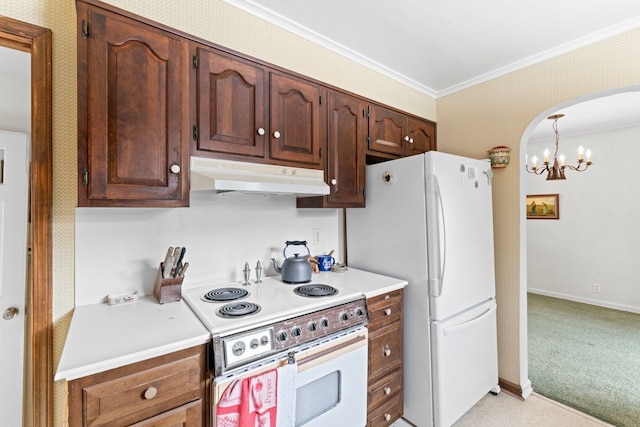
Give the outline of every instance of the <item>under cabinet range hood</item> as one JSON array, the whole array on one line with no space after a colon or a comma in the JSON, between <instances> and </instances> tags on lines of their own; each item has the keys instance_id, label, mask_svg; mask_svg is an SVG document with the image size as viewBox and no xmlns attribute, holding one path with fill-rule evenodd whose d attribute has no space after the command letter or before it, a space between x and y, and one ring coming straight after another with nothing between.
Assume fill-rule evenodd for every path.
<instances>
[{"instance_id":1,"label":"under cabinet range hood","mask_svg":"<svg viewBox=\"0 0 640 427\"><path fill-rule=\"evenodd\" d=\"M279 195L294 195L298 197L307 197L329 195L330 187L324 182L324 172L320 170L225 160L196 157L191 157L190 168L191 173L190 182L191 191L199 191L206 190L218 192L234 192Z\"/></svg>"}]
</instances>

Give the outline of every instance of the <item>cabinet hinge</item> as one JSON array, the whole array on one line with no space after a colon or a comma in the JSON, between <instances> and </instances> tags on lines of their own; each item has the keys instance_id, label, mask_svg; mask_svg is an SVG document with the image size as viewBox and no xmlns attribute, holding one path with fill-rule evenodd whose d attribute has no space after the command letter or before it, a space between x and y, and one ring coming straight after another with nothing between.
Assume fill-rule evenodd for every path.
<instances>
[{"instance_id":1,"label":"cabinet hinge","mask_svg":"<svg viewBox=\"0 0 640 427\"><path fill-rule=\"evenodd\" d=\"M89 35L89 25L87 21L86 20L82 20L82 37L83 39L87 39Z\"/></svg>"},{"instance_id":2,"label":"cabinet hinge","mask_svg":"<svg viewBox=\"0 0 640 427\"><path fill-rule=\"evenodd\" d=\"M198 129L197 125L193 125L192 130L192 136L194 141L197 141L198 139Z\"/></svg>"},{"instance_id":3,"label":"cabinet hinge","mask_svg":"<svg viewBox=\"0 0 640 427\"><path fill-rule=\"evenodd\" d=\"M322 105L322 95L320 95L319 98L319 104Z\"/></svg>"},{"instance_id":4,"label":"cabinet hinge","mask_svg":"<svg viewBox=\"0 0 640 427\"><path fill-rule=\"evenodd\" d=\"M367 119L371 119L370 118L371 107L369 107L371 106L367 107Z\"/></svg>"},{"instance_id":5,"label":"cabinet hinge","mask_svg":"<svg viewBox=\"0 0 640 427\"><path fill-rule=\"evenodd\" d=\"M319 150L319 157L322 158L322 147L320 147Z\"/></svg>"},{"instance_id":6,"label":"cabinet hinge","mask_svg":"<svg viewBox=\"0 0 640 427\"><path fill-rule=\"evenodd\" d=\"M87 188L89 179L88 173L88 169L87 168L83 168L82 173L82 186Z\"/></svg>"},{"instance_id":7,"label":"cabinet hinge","mask_svg":"<svg viewBox=\"0 0 640 427\"><path fill-rule=\"evenodd\" d=\"M194 70L197 70L199 65L199 60L197 55L194 55L192 58L192 66Z\"/></svg>"}]
</instances>

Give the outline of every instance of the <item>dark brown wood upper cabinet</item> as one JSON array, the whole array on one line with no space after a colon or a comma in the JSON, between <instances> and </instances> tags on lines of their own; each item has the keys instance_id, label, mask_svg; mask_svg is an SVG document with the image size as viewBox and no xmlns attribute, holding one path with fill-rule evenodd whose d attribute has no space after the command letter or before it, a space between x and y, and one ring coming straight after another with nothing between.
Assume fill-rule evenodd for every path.
<instances>
[{"instance_id":1,"label":"dark brown wood upper cabinet","mask_svg":"<svg viewBox=\"0 0 640 427\"><path fill-rule=\"evenodd\" d=\"M297 199L297 207L364 207L365 203L364 192L364 175L367 129L367 101L342 93L329 91L327 106L328 111L327 126L327 147L326 180L330 187L330 194L324 197L302 198Z\"/></svg>"},{"instance_id":2,"label":"dark brown wood upper cabinet","mask_svg":"<svg viewBox=\"0 0 640 427\"><path fill-rule=\"evenodd\" d=\"M381 154L385 157L389 158L402 157L421 153L435 149L435 123L411 117L403 113L375 104L370 104L368 153L375 155Z\"/></svg>"},{"instance_id":3,"label":"dark brown wood upper cabinet","mask_svg":"<svg viewBox=\"0 0 640 427\"><path fill-rule=\"evenodd\" d=\"M79 206L188 206L188 90L188 44L183 38L106 10L78 2L78 124Z\"/></svg>"},{"instance_id":4,"label":"dark brown wood upper cabinet","mask_svg":"<svg viewBox=\"0 0 640 427\"><path fill-rule=\"evenodd\" d=\"M252 63L239 60L229 55L198 47L197 52L198 63L197 80L198 122L197 151L235 154L261 158L265 156L265 149L267 125L265 85L266 81L264 68Z\"/></svg>"},{"instance_id":5,"label":"dark brown wood upper cabinet","mask_svg":"<svg viewBox=\"0 0 640 427\"><path fill-rule=\"evenodd\" d=\"M399 156L405 156L406 148L403 143L403 139L406 135L406 116L402 113L373 104L370 106L369 129L369 142L368 146L369 150Z\"/></svg>"},{"instance_id":6,"label":"dark brown wood upper cabinet","mask_svg":"<svg viewBox=\"0 0 640 427\"><path fill-rule=\"evenodd\" d=\"M409 156L422 153L436 149L436 127L434 123L424 120L416 119L408 116L407 121L408 136L409 140L407 146L407 155Z\"/></svg>"},{"instance_id":7,"label":"dark brown wood upper cabinet","mask_svg":"<svg viewBox=\"0 0 640 427\"><path fill-rule=\"evenodd\" d=\"M274 72L270 72L270 159L293 162L310 167L320 168L321 148L325 139L324 126L326 122L326 106L322 105L324 92L324 88L311 82L306 81Z\"/></svg>"}]
</instances>

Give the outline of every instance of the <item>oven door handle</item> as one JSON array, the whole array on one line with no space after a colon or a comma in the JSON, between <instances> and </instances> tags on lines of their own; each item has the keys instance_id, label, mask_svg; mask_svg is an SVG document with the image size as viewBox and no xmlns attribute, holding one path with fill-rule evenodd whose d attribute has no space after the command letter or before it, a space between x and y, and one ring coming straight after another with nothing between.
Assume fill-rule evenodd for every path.
<instances>
[{"instance_id":1,"label":"oven door handle","mask_svg":"<svg viewBox=\"0 0 640 427\"><path fill-rule=\"evenodd\" d=\"M311 348L301 352L296 353L298 368L298 372L302 372L313 367L361 347L368 345L368 338L367 329L363 327L362 331L358 331L356 335L345 340L339 340L333 345L319 350Z\"/></svg>"}]
</instances>

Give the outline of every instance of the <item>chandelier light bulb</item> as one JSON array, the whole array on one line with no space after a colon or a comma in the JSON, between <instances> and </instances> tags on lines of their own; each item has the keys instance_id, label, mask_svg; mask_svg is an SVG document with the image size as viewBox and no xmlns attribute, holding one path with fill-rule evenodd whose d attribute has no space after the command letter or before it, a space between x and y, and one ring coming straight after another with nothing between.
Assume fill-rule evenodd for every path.
<instances>
[{"instance_id":1,"label":"chandelier light bulb","mask_svg":"<svg viewBox=\"0 0 640 427\"><path fill-rule=\"evenodd\" d=\"M537 156L533 156L532 159L532 168L535 169L536 169L537 160Z\"/></svg>"},{"instance_id":2,"label":"chandelier light bulb","mask_svg":"<svg viewBox=\"0 0 640 427\"><path fill-rule=\"evenodd\" d=\"M560 166L565 166L565 157L562 153L559 157L560 161Z\"/></svg>"},{"instance_id":3,"label":"chandelier light bulb","mask_svg":"<svg viewBox=\"0 0 640 427\"><path fill-rule=\"evenodd\" d=\"M544 154L544 162L547 163L549 162L549 149L545 149Z\"/></svg>"},{"instance_id":4,"label":"chandelier light bulb","mask_svg":"<svg viewBox=\"0 0 640 427\"><path fill-rule=\"evenodd\" d=\"M586 155L587 159L586 159L588 163L591 163L591 154L592 156L591 150L587 149L586 151Z\"/></svg>"},{"instance_id":5,"label":"chandelier light bulb","mask_svg":"<svg viewBox=\"0 0 640 427\"><path fill-rule=\"evenodd\" d=\"M584 150L583 146L579 146L578 151L579 156L578 157L579 160L583 160Z\"/></svg>"}]
</instances>

